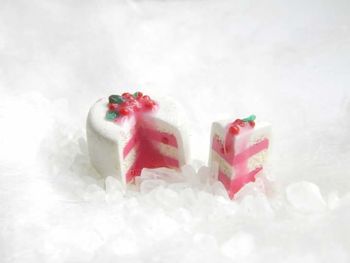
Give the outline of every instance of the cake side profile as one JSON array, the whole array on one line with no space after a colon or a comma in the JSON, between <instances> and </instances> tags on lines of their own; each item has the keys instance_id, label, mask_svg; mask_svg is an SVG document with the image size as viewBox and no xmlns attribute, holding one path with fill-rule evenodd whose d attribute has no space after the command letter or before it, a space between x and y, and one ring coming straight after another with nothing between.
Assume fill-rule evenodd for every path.
<instances>
[{"instance_id":1,"label":"cake side profile","mask_svg":"<svg viewBox=\"0 0 350 263\"><path fill-rule=\"evenodd\" d=\"M255 181L256 175L261 172L267 157L268 150L270 143L270 134L271 124L262 122L255 122L255 116L252 115L244 119L238 119L233 122L225 121L213 122L211 130L211 141L209 161L209 165L214 171L219 179L223 184L228 192L230 198L233 198L235 194L247 183Z\"/></svg>"},{"instance_id":2,"label":"cake side profile","mask_svg":"<svg viewBox=\"0 0 350 263\"><path fill-rule=\"evenodd\" d=\"M108 98L104 98L97 101L90 109L87 120L87 134L88 146L91 163L102 176L117 176L125 183L130 183L134 181L134 178L140 174L143 168L151 168L166 167L174 169L178 169L182 166L187 163L189 156L186 127L187 123L185 113L181 106L169 98L165 98L155 101L139 92L135 92L132 96L129 92L122 95L113 95Z\"/></svg>"}]
</instances>

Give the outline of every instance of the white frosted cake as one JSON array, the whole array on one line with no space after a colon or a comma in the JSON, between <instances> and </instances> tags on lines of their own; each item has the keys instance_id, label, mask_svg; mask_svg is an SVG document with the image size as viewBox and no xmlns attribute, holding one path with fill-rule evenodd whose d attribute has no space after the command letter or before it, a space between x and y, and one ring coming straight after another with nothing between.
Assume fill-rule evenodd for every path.
<instances>
[{"instance_id":1,"label":"white frosted cake","mask_svg":"<svg viewBox=\"0 0 350 263\"><path fill-rule=\"evenodd\" d=\"M227 190L231 199L246 183L255 181L256 175L262 171L266 159L270 141L270 132L271 124L264 122L255 122L255 116L252 115L244 119L238 119L233 122L227 121L220 121L212 123L211 134L211 141L209 162L209 166L215 170L216 174Z\"/></svg>"},{"instance_id":2,"label":"white frosted cake","mask_svg":"<svg viewBox=\"0 0 350 263\"><path fill-rule=\"evenodd\" d=\"M87 136L88 148L91 162L98 172L104 176L115 176L120 177L123 182L129 183L134 181L135 176L139 176L143 168L152 168L165 167L177 169L187 163L189 156L186 127L186 115L181 106L169 98L164 98L157 100L153 100L148 96L144 96L140 91L133 94L127 93L120 95L112 95L107 98L103 98L97 101L91 108L88 115L87 124Z\"/></svg>"}]
</instances>

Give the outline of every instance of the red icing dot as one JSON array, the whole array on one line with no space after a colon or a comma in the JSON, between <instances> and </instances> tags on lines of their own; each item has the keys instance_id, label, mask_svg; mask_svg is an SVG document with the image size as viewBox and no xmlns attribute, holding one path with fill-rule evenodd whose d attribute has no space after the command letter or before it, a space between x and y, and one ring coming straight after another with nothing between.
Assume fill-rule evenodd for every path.
<instances>
[{"instance_id":1,"label":"red icing dot","mask_svg":"<svg viewBox=\"0 0 350 263\"><path fill-rule=\"evenodd\" d=\"M109 110L114 111L118 108L118 104L109 103L108 106Z\"/></svg>"},{"instance_id":2,"label":"red icing dot","mask_svg":"<svg viewBox=\"0 0 350 263\"><path fill-rule=\"evenodd\" d=\"M233 125L229 127L229 132L234 135L237 135L238 134L240 130L238 126L237 125Z\"/></svg>"},{"instance_id":3,"label":"red icing dot","mask_svg":"<svg viewBox=\"0 0 350 263\"><path fill-rule=\"evenodd\" d=\"M135 95L136 99L139 99L143 97L143 93L141 92L136 92Z\"/></svg>"},{"instance_id":4,"label":"red icing dot","mask_svg":"<svg viewBox=\"0 0 350 263\"><path fill-rule=\"evenodd\" d=\"M133 98L132 94L131 94L127 92L125 93L123 93L122 96L123 98L128 99L128 100Z\"/></svg>"},{"instance_id":5,"label":"red icing dot","mask_svg":"<svg viewBox=\"0 0 350 263\"><path fill-rule=\"evenodd\" d=\"M137 107L137 101L133 99L126 101L125 105L128 106L133 107Z\"/></svg>"},{"instance_id":6,"label":"red icing dot","mask_svg":"<svg viewBox=\"0 0 350 263\"><path fill-rule=\"evenodd\" d=\"M253 121L249 121L249 125L253 128L255 127L255 122Z\"/></svg>"},{"instance_id":7,"label":"red icing dot","mask_svg":"<svg viewBox=\"0 0 350 263\"><path fill-rule=\"evenodd\" d=\"M129 114L130 113L129 109L125 108L121 108L119 111L120 115L125 116Z\"/></svg>"},{"instance_id":8,"label":"red icing dot","mask_svg":"<svg viewBox=\"0 0 350 263\"><path fill-rule=\"evenodd\" d=\"M144 104L144 106L148 109L152 109L154 107L155 103L154 101L150 100L148 102L147 100Z\"/></svg>"},{"instance_id":9,"label":"red icing dot","mask_svg":"<svg viewBox=\"0 0 350 263\"><path fill-rule=\"evenodd\" d=\"M245 122L240 119L239 118L238 124L239 126L244 127L245 126Z\"/></svg>"}]
</instances>

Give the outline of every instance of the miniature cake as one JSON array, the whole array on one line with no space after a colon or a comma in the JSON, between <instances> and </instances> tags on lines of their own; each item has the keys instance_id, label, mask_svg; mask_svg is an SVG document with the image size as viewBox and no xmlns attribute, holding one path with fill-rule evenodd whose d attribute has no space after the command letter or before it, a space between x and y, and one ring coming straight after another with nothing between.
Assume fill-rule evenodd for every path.
<instances>
[{"instance_id":1,"label":"miniature cake","mask_svg":"<svg viewBox=\"0 0 350 263\"><path fill-rule=\"evenodd\" d=\"M100 99L92 106L89 112L87 122L87 134L88 148L91 162L98 172L104 176L118 176L125 183L133 182L135 177L140 175L143 168L152 168L165 167L177 169L187 163L188 157L186 126L186 115L182 108L172 100L168 98L156 101L144 95L140 91L133 94L125 93L121 95L112 95L107 98Z\"/></svg>"},{"instance_id":2,"label":"miniature cake","mask_svg":"<svg viewBox=\"0 0 350 263\"><path fill-rule=\"evenodd\" d=\"M233 122L213 122L211 130L211 141L209 162L209 166L213 168L216 174L227 190L231 199L246 183L255 181L256 175L262 171L267 155L267 151L269 147L270 135L270 124L261 122L255 122L255 115L249 117L244 119L238 119Z\"/></svg>"}]
</instances>

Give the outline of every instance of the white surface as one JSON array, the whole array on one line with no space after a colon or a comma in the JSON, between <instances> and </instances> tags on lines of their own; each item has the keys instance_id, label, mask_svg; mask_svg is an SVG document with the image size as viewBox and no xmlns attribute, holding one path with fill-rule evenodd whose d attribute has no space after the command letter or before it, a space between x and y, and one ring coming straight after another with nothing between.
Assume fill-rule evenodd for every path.
<instances>
[{"instance_id":1,"label":"white surface","mask_svg":"<svg viewBox=\"0 0 350 263\"><path fill-rule=\"evenodd\" d=\"M349 223L350 187L349 173L350 165L350 91L349 87L350 65L350 10L348 1L122 1L13 1L1 0L0 5L0 176L0 262L242 262L349 262L350 240ZM268 176L277 179L275 184L266 183L263 178L243 189L237 202L226 201L221 184L206 184L209 180L205 166L200 169L198 177L194 176L193 167L187 167L185 173L189 181L174 183L145 180L142 193L124 192L119 184L111 179L105 181L97 180L88 162L84 131L86 115L91 104L98 98L130 88L152 94L164 93L180 100L185 106L194 131L191 146L194 158L205 162L208 155L210 125L213 120L256 114L258 119L271 122L273 126L273 148ZM315 205L322 207L324 201L325 209L310 209ZM313 186L298 183L308 180ZM291 184L288 195L286 199L286 186ZM299 201L308 198L304 205ZM197 168L202 162L192 164ZM261 192L269 193L267 198Z\"/></svg>"}]
</instances>

